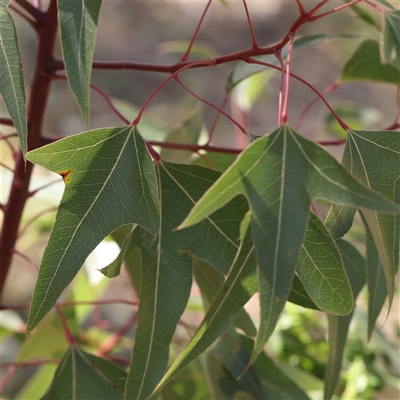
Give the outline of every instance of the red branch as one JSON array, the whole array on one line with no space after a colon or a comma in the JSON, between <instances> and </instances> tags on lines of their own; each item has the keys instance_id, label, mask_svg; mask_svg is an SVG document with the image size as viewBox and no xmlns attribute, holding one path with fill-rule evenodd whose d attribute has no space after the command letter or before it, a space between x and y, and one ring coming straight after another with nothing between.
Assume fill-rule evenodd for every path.
<instances>
[{"instance_id":1,"label":"red branch","mask_svg":"<svg viewBox=\"0 0 400 400\"><path fill-rule=\"evenodd\" d=\"M255 49L259 48L259 46L254 30L251 20L247 5L246 0L242 0L245 10L248 23L252 39L252 45L253 49Z\"/></svg>"}]
</instances>

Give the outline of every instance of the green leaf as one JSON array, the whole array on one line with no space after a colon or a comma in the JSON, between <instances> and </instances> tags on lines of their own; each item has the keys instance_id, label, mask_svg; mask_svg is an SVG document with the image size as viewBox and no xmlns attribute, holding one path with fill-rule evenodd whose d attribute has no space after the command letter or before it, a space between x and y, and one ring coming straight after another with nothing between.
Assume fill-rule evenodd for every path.
<instances>
[{"instance_id":1,"label":"green leaf","mask_svg":"<svg viewBox=\"0 0 400 400\"><path fill-rule=\"evenodd\" d=\"M107 128L94 130L70 137L28 153L27 159L62 175L66 186L50 239L44 254L35 290L27 328L27 332L31 331L51 308L57 299L76 274L89 254L108 234L121 225L134 222L143 226L153 234L159 231L159 211L156 176L152 160L144 142L137 130L129 126L121 128Z\"/></svg>"},{"instance_id":2,"label":"green leaf","mask_svg":"<svg viewBox=\"0 0 400 400\"><path fill-rule=\"evenodd\" d=\"M70 87L76 98L86 126L89 126L90 110L90 79L95 41L98 17L101 5L101 0L58 0L58 13L61 35L61 42L66 73Z\"/></svg>"},{"instance_id":3,"label":"green leaf","mask_svg":"<svg viewBox=\"0 0 400 400\"><path fill-rule=\"evenodd\" d=\"M167 142L182 143L197 144L199 140L202 129L202 115L200 106L196 108L183 124L178 128L173 130L168 136L166 140ZM185 162L191 157L193 153L189 151L185 151L163 148L160 154L163 160L174 162Z\"/></svg>"},{"instance_id":4,"label":"green leaf","mask_svg":"<svg viewBox=\"0 0 400 400\"><path fill-rule=\"evenodd\" d=\"M236 161L206 193L193 209L185 221L181 224L180 229L194 225L238 195L243 193L248 199L252 213L252 230L259 266L258 276L260 296L261 314L260 327L252 360L254 361L272 332L288 297L295 268L306 230L310 205L313 199L320 198L330 202L367 208L389 213L398 213L400 207L394 204L358 183L332 156L316 144L303 138L287 126L283 126L273 133L254 142L240 155Z\"/></svg>"},{"instance_id":5,"label":"green leaf","mask_svg":"<svg viewBox=\"0 0 400 400\"><path fill-rule=\"evenodd\" d=\"M262 351L253 365L262 384L267 399L282 400L291 399L302 400L310 399L305 392L300 388L280 370L266 354ZM240 367L248 365L249 357L253 350L254 344L253 340L244 336L240 336L247 355L246 359L242 359L242 364ZM245 378L246 374L245 373L241 379Z\"/></svg>"},{"instance_id":6,"label":"green leaf","mask_svg":"<svg viewBox=\"0 0 400 400\"><path fill-rule=\"evenodd\" d=\"M218 291L225 281L224 276L210 264L202 260L194 259L194 276L201 291L206 310L208 309ZM244 308L242 308L234 321L234 325L243 331L247 336L256 336L257 331L251 318ZM254 269L257 267L254 263Z\"/></svg>"},{"instance_id":7,"label":"green leaf","mask_svg":"<svg viewBox=\"0 0 400 400\"><path fill-rule=\"evenodd\" d=\"M249 221L247 217L243 224L241 236L241 242L238 254L225 281L214 298L200 326L186 347L167 372L155 390L156 392L187 365L191 361L206 350L223 332L227 330L241 309L257 290L254 247L251 238L251 231L249 227Z\"/></svg>"},{"instance_id":8,"label":"green leaf","mask_svg":"<svg viewBox=\"0 0 400 400\"><path fill-rule=\"evenodd\" d=\"M22 65L14 22L7 10L11 0L0 0L0 63L1 67L0 72L0 92L2 96L8 112L13 121L19 137L22 152L24 156L27 151L27 128L26 103Z\"/></svg>"},{"instance_id":9,"label":"green leaf","mask_svg":"<svg viewBox=\"0 0 400 400\"><path fill-rule=\"evenodd\" d=\"M329 352L325 375L324 400L331 399L334 393L339 380L344 350L346 342L349 326L353 315L353 311L345 316L327 315L329 326L328 332L329 346ZM343 240L338 240L337 243L343 258L344 265L352 288L354 298L356 299L366 281L365 266L365 260L357 250L349 243Z\"/></svg>"},{"instance_id":10,"label":"green leaf","mask_svg":"<svg viewBox=\"0 0 400 400\"><path fill-rule=\"evenodd\" d=\"M126 377L126 373L113 364L103 359L85 352L76 345L72 345L67 351L57 369L51 386L48 391L42 398L42 400L75 399L85 400L90 399L114 400L122 398Z\"/></svg>"},{"instance_id":11,"label":"green leaf","mask_svg":"<svg viewBox=\"0 0 400 400\"><path fill-rule=\"evenodd\" d=\"M302 246L296 271L303 284L305 289L317 307L326 312L331 314L344 315L348 314L353 308L353 297L349 281L344 270L341 257L338 249L333 239L323 224L316 215L311 212L305 238Z\"/></svg>"},{"instance_id":12,"label":"green leaf","mask_svg":"<svg viewBox=\"0 0 400 400\"><path fill-rule=\"evenodd\" d=\"M294 274L291 290L288 299L288 301L306 308L312 308L310 309L320 310L311 299L304 287L302 283L297 274Z\"/></svg>"},{"instance_id":13,"label":"green leaf","mask_svg":"<svg viewBox=\"0 0 400 400\"><path fill-rule=\"evenodd\" d=\"M376 321L381 311L387 296L387 292L386 281L383 267L379 257L379 254L374 242L371 232L364 218L364 223L366 231L366 272L368 292L369 293L368 302L368 339L370 339L375 326Z\"/></svg>"},{"instance_id":14,"label":"green leaf","mask_svg":"<svg viewBox=\"0 0 400 400\"><path fill-rule=\"evenodd\" d=\"M400 153L400 133L393 131L356 131L350 130L347 143L343 157L343 165L362 183L368 187L379 192L391 200L395 200L395 192L396 182L399 177ZM382 214L374 211L362 210L370 230L379 254L385 274L390 305L392 303L394 292L394 278L397 270L396 251L397 242L396 235L398 228L395 215ZM334 217L328 216L328 220L336 220L335 225L349 227L355 212L354 209L343 208L341 211L333 210ZM379 160L379 168L377 168L377 160ZM343 233L346 229L338 229Z\"/></svg>"},{"instance_id":15,"label":"green leaf","mask_svg":"<svg viewBox=\"0 0 400 400\"><path fill-rule=\"evenodd\" d=\"M364 9L356 5L352 5L350 8L358 17L374 27L379 29L379 25L378 24L372 15ZM344 0L346 4L351 2L351 0Z\"/></svg>"},{"instance_id":16,"label":"green leaf","mask_svg":"<svg viewBox=\"0 0 400 400\"><path fill-rule=\"evenodd\" d=\"M225 89L228 93L239 83L252 75L266 70L266 67L262 65L242 63L238 63L234 68L228 78ZM315 46L335 38L351 37L344 35L320 34L305 36L296 38L293 45L292 56L304 48ZM257 57L258 60L279 66L279 62L275 55L273 54ZM287 57L288 47L285 47L282 51L281 55L284 60Z\"/></svg>"},{"instance_id":17,"label":"green leaf","mask_svg":"<svg viewBox=\"0 0 400 400\"><path fill-rule=\"evenodd\" d=\"M400 86L400 70L391 65L386 65L382 64L380 57L379 44L373 40L367 40L362 42L352 56L347 62L344 67L341 74L340 81L345 82L364 80L393 84Z\"/></svg>"},{"instance_id":18,"label":"green leaf","mask_svg":"<svg viewBox=\"0 0 400 400\"><path fill-rule=\"evenodd\" d=\"M208 261L225 273L229 270L228 262L232 263L238 250L239 224L248 207L243 198L234 199L226 208L214 214L200 225L185 232L173 232L174 228L181 222L195 203L221 174L216 171L193 165L175 164L160 161L158 165L162 211L162 223L159 237L152 237L138 226L124 244L122 252L137 247L141 248L142 268L142 280L140 294L141 300L139 308L138 326L132 358L132 366L129 374L126 391L126 398L147 398L161 379L167 366L169 346L177 324L189 297L192 281L192 270L193 260L189 253Z\"/></svg>"},{"instance_id":19,"label":"green leaf","mask_svg":"<svg viewBox=\"0 0 400 400\"><path fill-rule=\"evenodd\" d=\"M382 32L381 37L381 54L382 60L384 64L390 64L400 69L400 10L396 10L390 12L384 13L384 20ZM398 80L400 80L400 71L398 71Z\"/></svg>"}]
</instances>

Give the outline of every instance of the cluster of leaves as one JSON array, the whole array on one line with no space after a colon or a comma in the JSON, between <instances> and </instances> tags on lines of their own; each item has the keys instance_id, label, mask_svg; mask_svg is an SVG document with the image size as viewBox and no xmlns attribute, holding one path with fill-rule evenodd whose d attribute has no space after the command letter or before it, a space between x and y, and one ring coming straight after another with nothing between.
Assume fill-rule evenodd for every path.
<instances>
[{"instance_id":1,"label":"cluster of leaves","mask_svg":"<svg viewBox=\"0 0 400 400\"><path fill-rule=\"evenodd\" d=\"M149 152L145 129L137 125L90 130L26 153L26 159L61 175L65 183L65 190L41 265L27 325L28 334L42 321L74 278L89 255L104 238L112 233L121 246L120 255L101 272L109 278L119 275L122 264L126 262L139 297L138 320L130 367L128 374L107 361L86 352L75 342L68 346L45 398L110 398L143 399L156 396L160 389L165 397L179 398L178 389L170 384L178 379L187 365L194 373L211 367L213 360L207 360L205 350L217 343L226 342L237 351L217 364L225 377L223 382L203 388L203 398L231 398L236 391L243 391L254 398L286 398L307 399L308 395L277 368L263 350L275 328L287 301L326 313L329 325L329 355L325 373L325 399L331 398L338 384L344 349L356 298L366 283L369 291L368 332L369 337L386 298L393 302L395 276L398 268L400 195L400 137L397 131L370 131L349 129L342 164L316 143L306 140L286 123L262 138L250 137L250 145L236 158L232 156L223 172L201 165L198 160L180 164L171 162L171 154L164 152L159 159ZM85 123L89 124L89 86L96 29L101 1L57 0L64 64L71 89L75 95ZM380 44L374 40L363 41L343 68L339 82L370 80L400 86L400 12L384 1L379 1L385 8ZM1 0L1 66L1 93L19 136L23 153L27 152L27 132L24 89L15 29L7 8L10 0ZM167 369L173 335L189 300L194 276L207 308L204 319L186 346ZM365 222L367 250L365 258L343 237L351 227L357 209ZM266 66L242 63L235 66L227 81L228 94L243 81L264 70ZM333 39L332 34L295 38L293 52ZM260 321L257 330L243 307L258 291L260 301ZM325 223L309 210L316 199L333 203ZM377 29L378 24L365 10L355 8L355 12ZM273 54L259 57L261 62L280 65Z\"/></svg>"}]
</instances>

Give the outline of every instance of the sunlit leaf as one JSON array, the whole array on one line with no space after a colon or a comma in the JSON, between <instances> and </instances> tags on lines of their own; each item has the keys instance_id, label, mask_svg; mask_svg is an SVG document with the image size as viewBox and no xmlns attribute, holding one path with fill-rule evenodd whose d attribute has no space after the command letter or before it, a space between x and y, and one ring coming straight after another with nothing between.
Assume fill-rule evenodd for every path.
<instances>
[{"instance_id":1,"label":"sunlit leaf","mask_svg":"<svg viewBox=\"0 0 400 400\"><path fill-rule=\"evenodd\" d=\"M343 157L343 165L360 181L368 187L379 192L391 200L395 200L395 192L396 182L399 177L400 153L400 133L393 131L357 131L349 130L347 143ZM392 302L394 291L394 277L397 269L396 258L396 234L398 227L396 223L397 217L393 215L383 214L373 211L363 209L362 212L367 222L379 254L385 274L390 304ZM342 236L351 225L355 210L347 207L338 208L334 205L326 221L331 233L336 238ZM379 160L379 168L377 168L377 160Z\"/></svg>"},{"instance_id":2,"label":"sunlit leaf","mask_svg":"<svg viewBox=\"0 0 400 400\"><path fill-rule=\"evenodd\" d=\"M126 373L115 365L101 358L97 357L85 352L75 344L69 347L56 371L53 381L48 391L42 398L43 400L72 399L80 400L96 399L113 400L122 399L123 392L126 378Z\"/></svg>"},{"instance_id":3,"label":"sunlit leaf","mask_svg":"<svg viewBox=\"0 0 400 400\"><path fill-rule=\"evenodd\" d=\"M61 42L65 69L68 79L69 84L76 98L86 126L89 126L90 100L90 80L95 40L99 13L101 4L101 0L58 0L58 13L61 35Z\"/></svg>"},{"instance_id":4,"label":"sunlit leaf","mask_svg":"<svg viewBox=\"0 0 400 400\"><path fill-rule=\"evenodd\" d=\"M353 316L352 312L345 316L338 316L327 314L329 326L328 334L329 344L329 352L325 375L324 400L331 399L334 393L339 380L343 357L349 326ZM355 300L366 281L365 264L365 260L357 250L349 243L343 240L338 240L337 243L343 258L344 265L351 285Z\"/></svg>"},{"instance_id":5,"label":"sunlit leaf","mask_svg":"<svg viewBox=\"0 0 400 400\"><path fill-rule=\"evenodd\" d=\"M317 307L326 312L331 314L346 315L353 309L353 298L351 288L344 270L341 257L338 249L333 239L321 221L311 212L304 242L302 246L296 271L306 290L310 297Z\"/></svg>"},{"instance_id":6,"label":"sunlit leaf","mask_svg":"<svg viewBox=\"0 0 400 400\"><path fill-rule=\"evenodd\" d=\"M134 222L141 225L153 234L159 231L159 211L156 176L153 163L145 144L137 130L129 126L121 128L107 128L94 130L64 139L26 154L29 160L61 175L65 183L65 191L57 215L51 236L43 257L36 286L27 328L27 332L31 331L50 309L81 267L87 257L102 240L115 229L121 225Z\"/></svg>"},{"instance_id":7,"label":"sunlit leaf","mask_svg":"<svg viewBox=\"0 0 400 400\"><path fill-rule=\"evenodd\" d=\"M316 144L301 137L288 126L283 126L271 134L254 142L240 155L236 161L206 193L196 205L180 227L182 229L197 223L221 207L234 197L243 193L248 199L252 213L252 232L259 264L258 278L260 295L261 315L260 327L252 360L257 357L273 330L289 294L292 278L306 230L310 205L313 199L318 198L334 203L374 209L385 213L398 213L400 207L358 183L332 156Z\"/></svg>"},{"instance_id":8,"label":"sunlit leaf","mask_svg":"<svg viewBox=\"0 0 400 400\"><path fill-rule=\"evenodd\" d=\"M0 63L1 67L0 72L0 93L2 96L8 112L12 119L19 137L22 152L25 156L27 150L27 128L26 103L24 81L17 37L14 22L7 8L12 0L0 0Z\"/></svg>"},{"instance_id":9,"label":"sunlit leaf","mask_svg":"<svg viewBox=\"0 0 400 400\"><path fill-rule=\"evenodd\" d=\"M373 40L367 40L362 42L352 56L347 62L344 67L340 79L341 82L347 82L364 80L400 85L400 73L399 69L391 65L386 65L382 64L380 57L379 44Z\"/></svg>"},{"instance_id":10,"label":"sunlit leaf","mask_svg":"<svg viewBox=\"0 0 400 400\"><path fill-rule=\"evenodd\" d=\"M384 64L390 64L400 69L400 10L396 10L389 12L383 14L384 21L383 26L381 38L381 52L382 60ZM398 80L400 80L400 72L398 69Z\"/></svg>"}]
</instances>

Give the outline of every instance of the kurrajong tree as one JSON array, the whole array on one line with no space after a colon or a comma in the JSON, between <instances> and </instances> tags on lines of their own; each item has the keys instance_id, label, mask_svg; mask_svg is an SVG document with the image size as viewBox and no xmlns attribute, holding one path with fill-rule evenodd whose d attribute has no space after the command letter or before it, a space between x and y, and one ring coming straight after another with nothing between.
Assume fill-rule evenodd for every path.
<instances>
[{"instance_id":1,"label":"kurrajong tree","mask_svg":"<svg viewBox=\"0 0 400 400\"><path fill-rule=\"evenodd\" d=\"M33 194L28 188L35 163L59 174L65 182L65 190L41 264L26 326L27 345L54 308L69 344L43 398L127 399L172 398L234 398L238 389L246 398L307 399L307 393L280 370L263 350L288 302L325 312L329 323L329 356L326 362L324 399L332 398L338 383L345 343L357 296L365 284L369 290L368 337L386 299L392 305L398 261L399 239L399 186L400 156L399 113L377 131L355 130L342 119L323 96L345 82L365 80L400 86L400 11L384 0L358 0L339 3L291 1L299 13L279 42L267 44L255 34L248 5L243 1L243 18L247 18L251 41L247 49L206 59L192 59L192 50L206 14L215 7L229 6L228 1L204 1L205 8L180 60L171 65L92 60L101 0L51 0L45 10L39 0L0 0L0 90L9 116L1 117L1 127L14 126L16 133L1 133L2 144L11 148L15 163L8 201L1 205L3 220L1 240L1 290L4 285L13 255L20 255L17 242L24 205ZM113 364L112 349L117 350L127 330L107 333L114 340L107 352L92 354L82 349L82 335L65 306L76 307L86 303L57 302L96 246L111 233L122 249L116 260L100 271L109 278L117 277L124 262L140 301L134 304L130 326L137 327L130 362L125 370ZM91 69L119 70L128 69L168 75L148 97L132 122L126 119L103 90L92 85L107 101L110 111L120 118L123 126L90 130L64 138L45 139L43 122L52 82L67 79L85 123L89 128ZM339 77L323 94L302 77L291 72L294 55L305 48L321 44L335 36L321 33L302 37L297 31L304 25L338 13L352 12L369 25L374 38L365 38L345 64ZM172 81L184 88L195 100L218 113L205 144L200 144L189 120L183 128L184 134L146 141L146 128L141 126L142 115L167 82ZM259 138L232 115L225 104L237 86L268 70L280 73L279 101L276 130ZM309 87L330 111L343 131L343 138L314 142L305 138L288 125L290 86L294 79ZM223 64L231 65L223 105L216 105L195 93L184 80L185 70L210 68ZM169 359L171 342L189 298L194 278L201 291L206 314L181 353ZM27 103L13 14L22 16L37 33L36 63ZM244 150L213 145L219 118L228 118L249 143ZM228 331L237 343L228 358L215 358L211 375L200 356ZM367 248L365 257L343 236L350 230L357 210L364 221ZM243 307L258 291L260 311L257 329ZM188 365L187 374L203 374L203 393L188 392L194 383L179 374ZM346 144L341 165L325 150L325 146ZM315 200L333 204L324 222L316 215ZM56 59L54 49L59 30L63 57ZM178 379L182 387L181 397L170 386ZM12 136L19 136L20 149L16 150L11 143ZM12 363L4 384L19 364ZM383 22L374 20L379 11ZM308 106L301 117L307 119Z\"/></svg>"}]
</instances>

